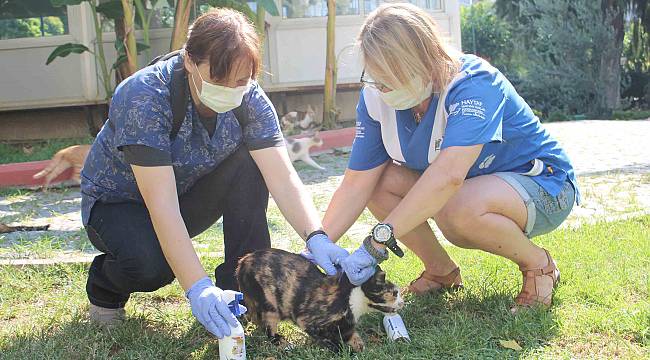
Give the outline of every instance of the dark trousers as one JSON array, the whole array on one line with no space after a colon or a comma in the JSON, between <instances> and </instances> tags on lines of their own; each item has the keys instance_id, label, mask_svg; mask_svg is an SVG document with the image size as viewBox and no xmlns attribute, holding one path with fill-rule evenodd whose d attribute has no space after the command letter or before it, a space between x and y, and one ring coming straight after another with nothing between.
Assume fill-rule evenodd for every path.
<instances>
[{"instance_id":1,"label":"dark trousers","mask_svg":"<svg viewBox=\"0 0 650 360\"><path fill-rule=\"evenodd\" d=\"M194 237L208 228L222 216L225 248L225 261L215 269L216 285L223 289L238 289L235 277L235 271L239 258L252 251L271 247L266 215L268 200L268 191L261 174L246 148L242 146L239 150L221 163L215 170L201 178L188 192L179 197L180 211L190 236ZM108 308L123 307L133 292L147 292L154 291L172 282L174 275L164 256L145 205L136 203L105 203L97 202L93 207L86 230L91 242L102 254L95 257L90 267L86 289L90 302L95 305Z\"/></svg>"}]
</instances>

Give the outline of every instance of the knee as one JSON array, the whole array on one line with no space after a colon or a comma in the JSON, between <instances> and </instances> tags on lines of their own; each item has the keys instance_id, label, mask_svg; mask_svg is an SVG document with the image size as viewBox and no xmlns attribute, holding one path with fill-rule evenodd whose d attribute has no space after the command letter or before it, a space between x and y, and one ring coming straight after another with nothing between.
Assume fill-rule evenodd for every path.
<instances>
[{"instance_id":1,"label":"knee","mask_svg":"<svg viewBox=\"0 0 650 360\"><path fill-rule=\"evenodd\" d=\"M434 218L436 223L443 234L448 241L457 246L465 248L474 248L468 240L473 232L478 231L474 226L477 222L477 214L476 209L473 209L467 206L448 204Z\"/></svg>"},{"instance_id":2,"label":"knee","mask_svg":"<svg viewBox=\"0 0 650 360\"><path fill-rule=\"evenodd\" d=\"M126 286L130 292L141 291L154 291L172 282L174 278L174 274L161 253L160 256L129 256L126 258L118 259L120 266L121 274Z\"/></svg>"},{"instance_id":3,"label":"knee","mask_svg":"<svg viewBox=\"0 0 650 360\"><path fill-rule=\"evenodd\" d=\"M381 222L393 209L397 203L394 199L396 195L394 193L397 186L395 178L385 174L380 179L375 187L367 206L373 215Z\"/></svg>"}]
</instances>

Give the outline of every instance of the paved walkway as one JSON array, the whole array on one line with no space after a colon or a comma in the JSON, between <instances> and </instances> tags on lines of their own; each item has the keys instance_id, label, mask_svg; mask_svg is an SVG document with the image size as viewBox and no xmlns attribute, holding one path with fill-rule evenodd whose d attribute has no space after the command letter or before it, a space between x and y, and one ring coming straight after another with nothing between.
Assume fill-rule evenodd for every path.
<instances>
[{"instance_id":1,"label":"paved walkway","mask_svg":"<svg viewBox=\"0 0 650 360\"><path fill-rule=\"evenodd\" d=\"M600 219L613 219L631 214L650 213L650 149L646 136L650 134L650 120L642 121L591 121L567 122L546 124L547 129L558 138L569 154L574 164L583 194L583 205L575 208L565 226L576 226L586 221L594 221ZM51 224L51 231L44 233L17 233L0 235L0 259L20 258L59 257L68 258L93 251L82 230L78 208L80 201L78 189L68 189L45 193L28 191L0 198L0 222L19 222L24 225L34 225ZM318 156L317 161L326 167L325 171L316 170L299 163L295 164L303 180L314 197L315 202L320 211L324 211L331 195L340 182L347 162L348 154L337 152ZM291 248L293 236L289 226L281 220L280 230L274 236L274 246ZM354 239L366 233L371 225L369 221L359 220L349 233ZM270 206L270 217L279 218L279 212L272 202Z\"/></svg>"}]
</instances>

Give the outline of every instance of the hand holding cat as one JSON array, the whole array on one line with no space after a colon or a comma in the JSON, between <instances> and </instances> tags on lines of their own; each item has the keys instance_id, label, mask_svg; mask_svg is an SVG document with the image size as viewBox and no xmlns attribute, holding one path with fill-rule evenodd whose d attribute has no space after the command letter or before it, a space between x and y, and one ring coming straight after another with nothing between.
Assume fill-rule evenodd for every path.
<instances>
[{"instance_id":1,"label":"hand holding cat","mask_svg":"<svg viewBox=\"0 0 650 360\"><path fill-rule=\"evenodd\" d=\"M335 275L337 271L336 266L340 264L344 259L351 255L346 250L335 244L324 234L316 234L307 240L307 247L313 257L313 261L323 269L329 275Z\"/></svg>"},{"instance_id":2,"label":"hand holding cat","mask_svg":"<svg viewBox=\"0 0 650 360\"><path fill-rule=\"evenodd\" d=\"M362 245L348 257L341 262L341 266L343 270L347 275L350 283L358 287L372 277L376 271L377 261L366 249L364 245Z\"/></svg>"},{"instance_id":3,"label":"hand holding cat","mask_svg":"<svg viewBox=\"0 0 650 360\"><path fill-rule=\"evenodd\" d=\"M186 293L186 296L189 300L193 314L202 325L211 333L215 336L220 339L231 334L231 327L235 327L239 324L237 318L233 315L228 306L222 299L221 295L224 291L216 286L215 287L210 278L206 276L194 283Z\"/></svg>"}]
</instances>

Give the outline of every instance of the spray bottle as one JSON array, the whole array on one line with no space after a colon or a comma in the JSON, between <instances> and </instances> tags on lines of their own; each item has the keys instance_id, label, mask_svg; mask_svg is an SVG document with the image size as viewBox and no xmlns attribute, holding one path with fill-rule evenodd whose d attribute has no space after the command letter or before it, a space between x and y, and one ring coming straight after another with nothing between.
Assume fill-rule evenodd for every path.
<instances>
[{"instance_id":1,"label":"spray bottle","mask_svg":"<svg viewBox=\"0 0 650 360\"><path fill-rule=\"evenodd\" d=\"M389 339L395 341L405 341L409 342L410 340L407 330L403 321L399 314L395 313L391 314L384 315L383 322L384 328L386 332Z\"/></svg>"},{"instance_id":2,"label":"spray bottle","mask_svg":"<svg viewBox=\"0 0 650 360\"><path fill-rule=\"evenodd\" d=\"M245 360L246 356L245 337L244 330L241 324L236 327L231 327L231 335L223 338L219 340L219 350L220 360ZM227 303L230 310L234 315L238 317L244 314L245 310L241 312L240 302L243 301L243 293L231 290L224 290L222 294L222 299Z\"/></svg>"}]
</instances>

